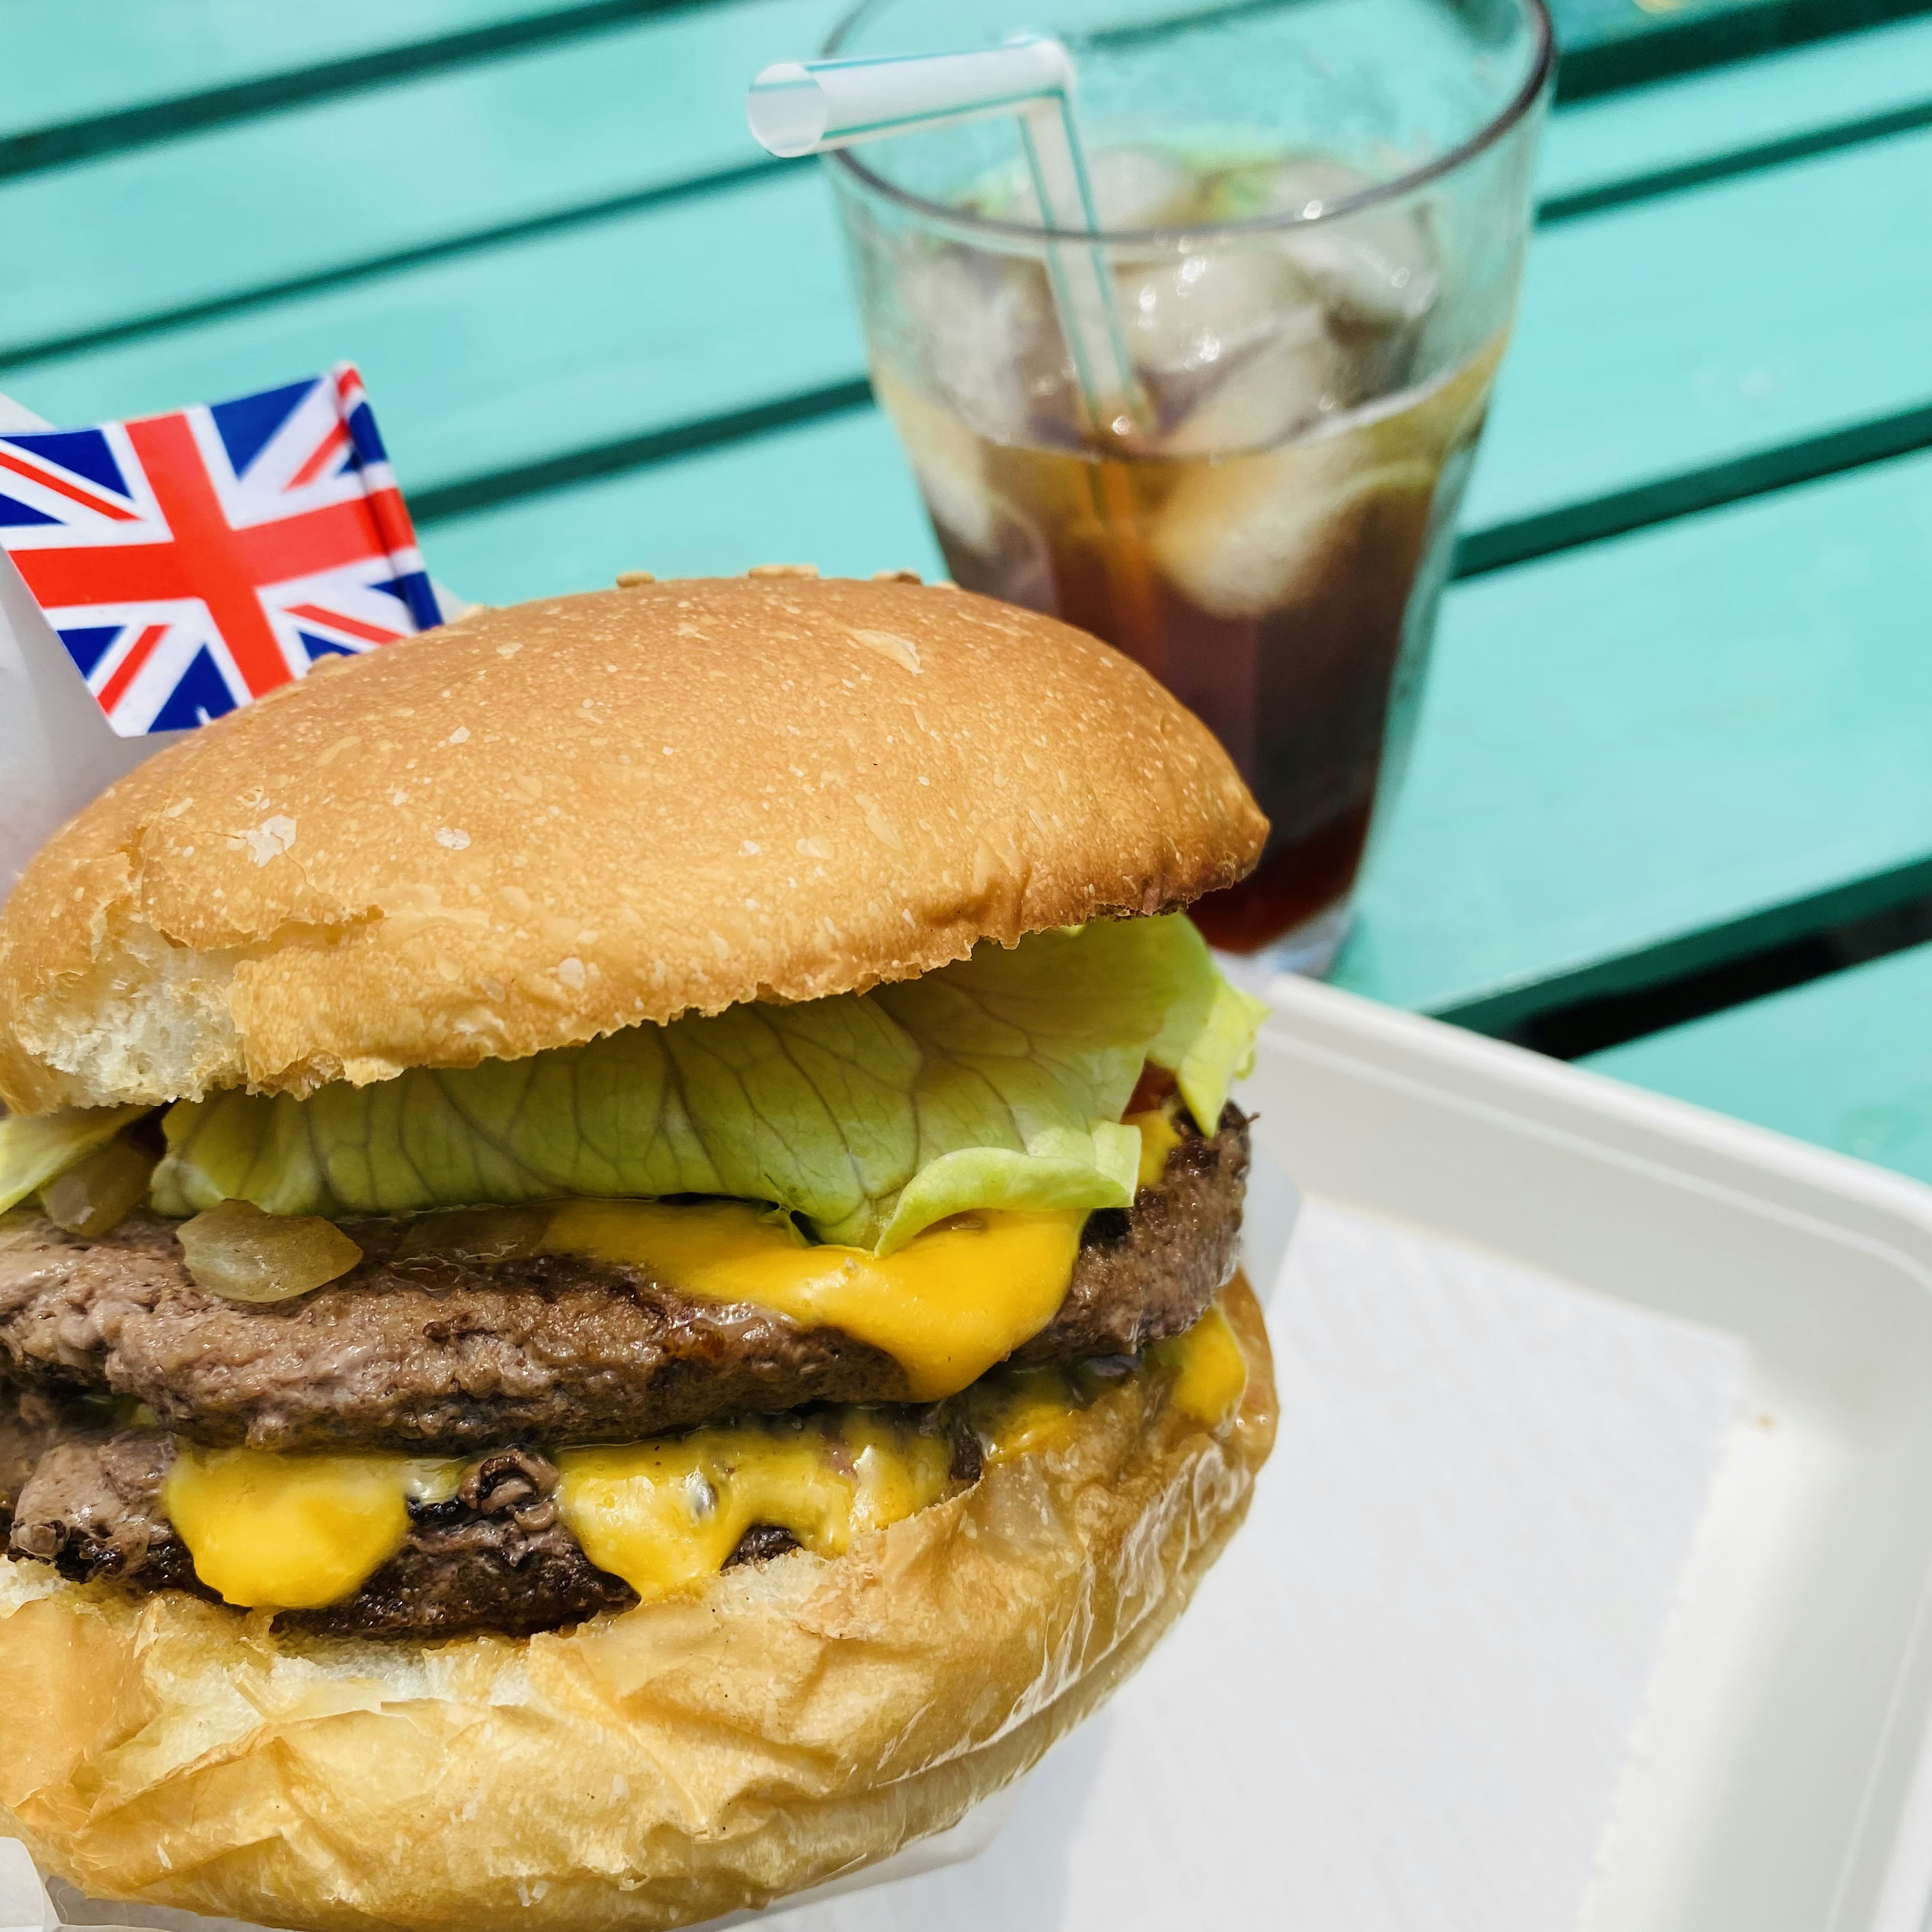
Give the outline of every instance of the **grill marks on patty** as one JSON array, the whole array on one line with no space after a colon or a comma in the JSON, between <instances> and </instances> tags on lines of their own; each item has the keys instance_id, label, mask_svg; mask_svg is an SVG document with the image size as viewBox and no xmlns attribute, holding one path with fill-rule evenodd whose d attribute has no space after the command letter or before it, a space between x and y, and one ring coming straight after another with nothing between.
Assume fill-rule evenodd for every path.
<instances>
[{"instance_id":1,"label":"grill marks on patty","mask_svg":"<svg viewBox=\"0 0 1932 1932\"><path fill-rule=\"evenodd\" d=\"M896 1402L908 1393L902 1371L889 1356L834 1328L806 1328L756 1305L700 1301L633 1268L559 1255L482 1264L453 1254L398 1254L407 1222L355 1223L365 1261L342 1281L279 1305L232 1303L198 1288L188 1276L170 1222L145 1218L90 1244L40 1220L21 1220L0 1236L0 1366L16 1383L57 1394L107 1393L144 1403L161 1427L204 1443L292 1450L359 1446L464 1454L512 1442L627 1442L737 1413L776 1413L812 1402ZM1192 1325L1233 1269L1248 1157L1247 1122L1231 1105L1212 1138L1190 1132L1132 1208L1091 1216L1062 1307L1016 1358L1036 1363L1128 1353Z\"/></svg>"}]
</instances>

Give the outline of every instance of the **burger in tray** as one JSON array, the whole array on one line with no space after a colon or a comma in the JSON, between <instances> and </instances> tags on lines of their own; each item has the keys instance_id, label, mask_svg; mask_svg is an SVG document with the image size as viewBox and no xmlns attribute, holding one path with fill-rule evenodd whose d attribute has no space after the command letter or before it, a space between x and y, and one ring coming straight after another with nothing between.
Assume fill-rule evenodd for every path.
<instances>
[{"instance_id":1,"label":"burger in tray","mask_svg":"<svg viewBox=\"0 0 1932 1932\"><path fill-rule=\"evenodd\" d=\"M766 1903L952 1826L1106 1697L1160 1636L1239 1522L1274 1427L1270 1366L1258 1310L1235 1269L1247 1124L1228 1098L1257 1020L1178 908L1253 864L1265 825L1212 736L1136 667L1069 627L946 587L758 575L636 586L488 612L307 679L142 766L58 833L23 875L0 924L0 1317L9 1556L0 1568L0 1823L88 1894L327 1930L668 1928Z\"/></svg>"}]
</instances>

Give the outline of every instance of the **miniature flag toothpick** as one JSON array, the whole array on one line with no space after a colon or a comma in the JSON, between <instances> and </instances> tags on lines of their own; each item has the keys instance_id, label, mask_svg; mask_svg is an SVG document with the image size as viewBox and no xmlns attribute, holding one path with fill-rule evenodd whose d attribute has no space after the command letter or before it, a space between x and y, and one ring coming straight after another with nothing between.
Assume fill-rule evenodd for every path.
<instances>
[{"instance_id":1,"label":"miniature flag toothpick","mask_svg":"<svg viewBox=\"0 0 1932 1932\"><path fill-rule=\"evenodd\" d=\"M358 372L344 364L321 376L209 406L86 428L14 431L0 436L0 539L116 734L125 739L196 726L302 676L321 657L361 652L436 626L441 616Z\"/></svg>"}]
</instances>

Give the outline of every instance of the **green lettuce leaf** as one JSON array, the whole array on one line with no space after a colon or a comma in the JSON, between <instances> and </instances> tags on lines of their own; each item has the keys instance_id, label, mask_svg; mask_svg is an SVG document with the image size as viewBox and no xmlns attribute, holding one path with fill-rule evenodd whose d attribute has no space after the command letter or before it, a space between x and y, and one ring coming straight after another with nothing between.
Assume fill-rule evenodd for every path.
<instances>
[{"instance_id":1,"label":"green lettuce leaf","mask_svg":"<svg viewBox=\"0 0 1932 1932\"><path fill-rule=\"evenodd\" d=\"M70 1109L50 1115L28 1118L0 1117L0 1211L4 1213L111 1141L122 1128L153 1109L136 1106L118 1108Z\"/></svg>"},{"instance_id":2,"label":"green lettuce leaf","mask_svg":"<svg viewBox=\"0 0 1932 1932\"><path fill-rule=\"evenodd\" d=\"M937 1220L972 1208L1082 1209L1127 1204L1134 1192L1139 1134L1120 1119L1145 1060L1172 1069L1196 1118L1210 1129L1250 1048L1258 1004L1226 986L1196 930L1179 915L1034 934L1011 950L983 944L968 960L902 984L792 1006L742 1005L717 1016L634 1028L585 1046L454 1071L418 1070L369 1088L329 1087L303 1100L232 1094L174 1106L164 1120L170 1151L154 1180L156 1204L170 1214L202 1212L232 1197L279 1214L345 1216L578 1196L646 1197L690 1192L767 1201L803 1217L821 1238L889 1251Z\"/></svg>"},{"instance_id":3,"label":"green lettuce leaf","mask_svg":"<svg viewBox=\"0 0 1932 1932\"><path fill-rule=\"evenodd\" d=\"M1270 1010L1265 1001L1233 986L1216 973L1210 1006L1199 1027L1188 1036L1172 1068L1184 1100L1198 1121L1210 1126L1218 1118L1233 1081L1252 1071L1257 1029ZM1161 1054L1170 1049L1159 1042L1148 1057L1160 1066L1171 1064Z\"/></svg>"}]
</instances>

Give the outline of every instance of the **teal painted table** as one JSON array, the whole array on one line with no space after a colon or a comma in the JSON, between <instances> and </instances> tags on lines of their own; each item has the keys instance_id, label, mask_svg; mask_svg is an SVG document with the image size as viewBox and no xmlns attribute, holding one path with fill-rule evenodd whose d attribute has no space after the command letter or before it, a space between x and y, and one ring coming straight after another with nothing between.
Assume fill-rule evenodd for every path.
<instances>
[{"instance_id":1,"label":"teal painted table","mask_svg":"<svg viewBox=\"0 0 1932 1932\"><path fill-rule=\"evenodd\" d=\"M1932 0L1558 0L1563 60L1520 321L1470 501L1410 784L1372 861L1340 982L1932 1179ZM758 64L816 46L839 0L344 0L303 9L239 0L94 0L86 10L0 0L0 386L57 421L132 414L284 380L347 356L362 365L438 575L490 602L607 582L622 568L731 573L762 560L813 559L830 572L940 566L908 472L871 399L825 187L812 166L770 161L742 130L741 88Z\"/></svg>"}]
</instances>

